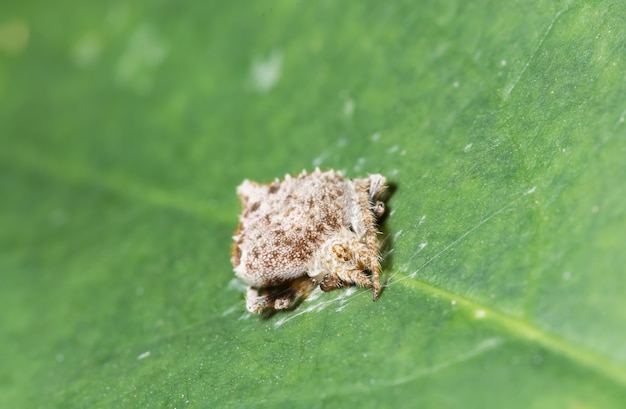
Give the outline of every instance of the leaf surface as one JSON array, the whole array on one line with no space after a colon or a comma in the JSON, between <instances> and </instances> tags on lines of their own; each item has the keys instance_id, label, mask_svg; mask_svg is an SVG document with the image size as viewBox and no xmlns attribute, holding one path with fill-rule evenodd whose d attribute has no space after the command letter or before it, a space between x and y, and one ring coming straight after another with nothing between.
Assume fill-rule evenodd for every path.
<instances>
[{"instance_id":1,"label":"leaf surface","mask_svg":"<svg viewBox=\"0 0 626 409\"><path fill-rule=\"evenodd\" d=\"M81 3L62 1L55 13L34 3L5 4L0 23L0 219L1 323L0 407L511 407L623 407L626 402L626 251L626 123L626 31L623 2L335 2L211 3L145 2ZM353 289L314 294L295 311L264 320L246 313L241 282L234 279L229 252L240 206L234 189L245 178L264 182L315 167L341 169L351 178L381 172L395 184L385 225L385 290L375 304L370 291Z\"/></svg>"}]
</instances>

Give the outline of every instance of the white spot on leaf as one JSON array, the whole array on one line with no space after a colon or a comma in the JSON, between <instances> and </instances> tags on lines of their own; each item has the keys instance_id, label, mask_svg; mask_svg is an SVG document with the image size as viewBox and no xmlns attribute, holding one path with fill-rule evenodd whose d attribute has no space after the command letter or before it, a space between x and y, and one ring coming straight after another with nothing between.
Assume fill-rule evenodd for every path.
<instances>
[{"instance_id":1,"label":"white spot on leaf","mask_svg":"<svg viewBox=\"0 0 626 409\"><path fill-rule=\"evenodd\" d=\"M87 33L80 38L74 45L72 51L72 59L77 66L82 67L87 67L97 61L102 51L102 43L99 37L94 33Z\"/></svg>"},{"instance_id":2,"label":"white spot on leaf","mask_svg":"<svg viewBox=\"0 0 626 409\"><path fill-rule=\"evenodd\" d=\"M151 87L153 82L153 70L163 62L167 54L167 49L165 45L158 37L153 29L147 25L143 25L136 29L129 38L126 49L119 60L116 69L116 78L119 83L141 93L148 91Z\"/></svg>"},{"instance_id":3,"label":"white spot on leaf","mask_svg":"<svg viewBox=\"0 0 626 409\"><path fill-rule=\"evenodd\" d=\"M283 55L280 51L274 49L266 58L258 58L253 61L251 69L251 78L253 86L257 92L265 93L271 90L279 81L282 69Z\"/></svg>"},{"instance_id":4,"label":"white spot on leaf","mask_svg":"<svg viewBox=\"0 0 626 409\"><path fill-rule=\"evenodd\" d=\"M349 97L348 96L344 102L343 110L343 114L346 118L350 118L353 114L355 109L355 103L353 99Z\"/></svg>"}]
</instances>

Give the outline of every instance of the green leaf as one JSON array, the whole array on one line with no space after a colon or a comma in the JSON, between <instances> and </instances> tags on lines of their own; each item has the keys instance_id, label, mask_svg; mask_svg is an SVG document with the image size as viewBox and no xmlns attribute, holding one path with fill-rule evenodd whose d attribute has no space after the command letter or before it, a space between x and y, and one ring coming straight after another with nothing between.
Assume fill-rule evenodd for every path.
<instances>
[{"instance_id":1,"label":"green leaf","mask_svg":"<svg viewBox=\"0 0 626 409\"><path fill-rule=\"evenodd\" d=\"M56 2L54 10L27 1L3 5L0 15L0 271L3 279L0 288L0 407L509 407L623 407L626 403L626 205L626 41L623 1L569 1L543 2L246 2L134 2ZM342 170L351 178L380 171L396 185L386 223L385 290L375 304L370 291L356 289L314 294L296 310L266 320L246 313L241 283L233 277L229 251L240 208L234 189L245 178L263 182L317 166Z\"/></svg>"}]
</instances>

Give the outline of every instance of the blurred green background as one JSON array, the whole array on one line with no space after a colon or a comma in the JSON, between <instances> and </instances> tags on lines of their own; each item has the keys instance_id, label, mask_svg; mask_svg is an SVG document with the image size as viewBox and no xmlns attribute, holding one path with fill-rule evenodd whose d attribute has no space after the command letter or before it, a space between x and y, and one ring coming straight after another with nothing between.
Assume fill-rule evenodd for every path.
<instances>
[{"instance_id":1,"label":"blurred green background","mask_svg":"<svg viewBox=\"0 0 626 409\"><path fill-rule=\"evenodd\" d=\"M619 1L477 2L449 1L250 2L112 1L105 3L62 1L51 4L34 1L5 2L0 7L0 407L233 407L400 407L623 408L626 404L626 45L625 4ZM228 254L240 207L234 189L245 178L263 182L314 167L340 169L352 178L380 171L396 185L386 225L385 290L376 304L367 290L348 290L314 295L295 311L264 320L246 313L241 281L235 280Z\"/></svg>"}]
</instances>

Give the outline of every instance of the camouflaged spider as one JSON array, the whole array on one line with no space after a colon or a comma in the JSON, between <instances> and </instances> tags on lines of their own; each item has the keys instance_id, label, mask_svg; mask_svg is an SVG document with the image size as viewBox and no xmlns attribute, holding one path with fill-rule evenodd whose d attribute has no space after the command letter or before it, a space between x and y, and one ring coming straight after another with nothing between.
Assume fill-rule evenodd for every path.
<instances>
[{"instance_id":1,"label":"camouflaged spider","mask_svg":"<svg viewBox=\"0 0 626 409\"><path fill-rule=\"evenodd\" d=\"M322 172L317 168L313 173L303 172L295 177L286 175L284 180L276 180L269 184L261 184L246 180L236 189L243 206L238 229L234 237L231 260L236 274L249 285L246 292L246 305L248 310L255 313L288 309L294 306L317 286L326 291L353 285L373 289L373 299L377 300L380 290L380 263L377 221L385 212L385 205L380 196L387 186L387 179L378 173L362 179L345 179L341 173L331 170Z\"/></svg>"}]
</instances>

